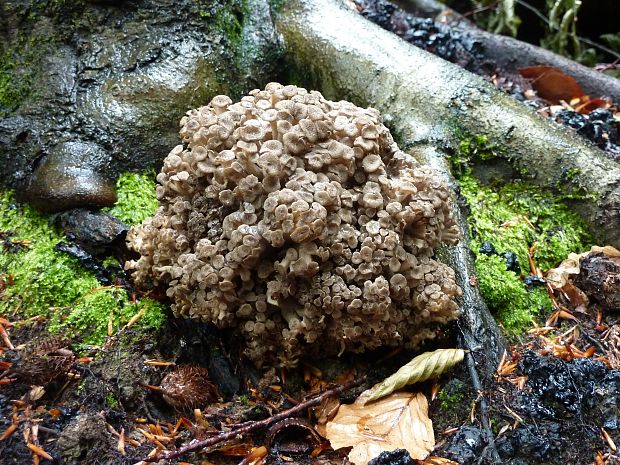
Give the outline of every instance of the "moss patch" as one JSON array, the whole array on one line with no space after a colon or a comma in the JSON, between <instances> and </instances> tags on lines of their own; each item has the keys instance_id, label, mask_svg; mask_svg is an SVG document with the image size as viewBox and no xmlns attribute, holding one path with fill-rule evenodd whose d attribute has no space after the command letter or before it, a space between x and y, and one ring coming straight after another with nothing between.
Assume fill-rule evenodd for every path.
<instances>
[{"instance_id":1,"label":"moss patch","mask_svg":"<svg viewBox=\"0 0 620 465\"><path fill-rule=\"evenodd\" d=\"M464 384L455 378L455 380L446 385L438 392L437 396L440 402L440 407L444 410L453 411L460 407L466 399L466 388Z\"/></svg>"},{"instance_id":2,"label":"moss patch","mask_svg":"<svg viewBox=\"0 0 620 465\"><path fill-rule=\"evenodd\" d=\"M158 330L165 321L165 312L163 306L152 299L144 298L136 302L130 302L126 291L112 287L92 289L75 301L72 306L60 309L55 312L49 328L52 332L69 331L71 338L81 341L77 346L101 345L105 342L109 329L113 335L126 325L134 315L142 312L140 319L136 323L135 328L146 330Z\"/></svg>"},{"instance_id":3,"label":"moss patch","mask_svg":"<svg viewBox=\"0 0 620 465\"><path fill-rule=\"evenodd\" d=\"M449 158L455 175L459 177L469 172L471 161L484 161L499 157L499 150L490 144L486 135L475 135L468 137L463 137L460 142L458 150Z\"/></svg>"},{"instance_id":4,"label":"moss patch","mask_svg":"<svg viewBox=\"0 0 620 465\"><path fill-rule=\"evenodd\" d=\"M0 274L12 277L13 285L7 286L0 301L0 313L12 313L17 311L25 316L41 315L46 316L50 313L49 307L62 307L70 305L80 296L90 289L98 286L97 280L90 273L83 269L73 257L53 250L54 246L64 238L48 223L47 218L26 205L15 204L11 193L0 193L0 231L7 236L6 240L13 244L22 241L29 245L10 251L6 250L0 251Z\"/></svg>"},{"instance_id":5,"label":"moss patch","mask_svg":"<svg viewBox=\"0 0 620 465\"><path fill-rule=\"evenodd\" d=\"M125 223L132 226L141 223L147 218L154 215L158 205L155 188L156 184L154 171L148 171L144 173L132 173L128 172L120 175L117 181L117 196L118 200L114 206L103 210L109 213Z\"/></svg>"},{"instance_id":6,"label":"moss patch","mask_svg":"<svg viewBox=\"0 0 620 465\"><path fill-rule=\"evenodd\" d=\"M550 309L552 304L546 290L539 287L528 290L518 275L512 271L507 271L505 260L501 257L478 254L476 264L476 271L479 281L480 289L486 302L495 313L496 317L510 334L517 335L532 324L532 319L546 309Z\"/></svg>"},{"instance_id":7,"label":"moss patch","mask_svg":"<svg viewBox=\"0 0 620 465\"><path fill-rule=\"evenodd\" d=\"M21 101L27 96L30 91L31 76L29 74L20 79L15 79L14 77L16 70L20 65L19 60L15 60L11 52L6 52L0 56L0 116L5 116L17 109Z\"/></svg>"},{"instance_id":8,"label":"moss patch","mask_svg":"<svg viewBox=\"0 0 620 465\"><path fill-rule=\"evenodd\" d=\"M268 3L272 11L273 12L278 13L282 8L286 2L286 0L267 0Z\"/></svg>"},{"instance_id":9,"label":"moss patch","mask_svg":"<svg viewBox=\"0 0 620 465\"><path fill-rule=\"evenodd\" d=\"M48 219L27 205L16 204L11 193L0 193L0 229L4 243L0 253L0 278L7 284L0 296L0 313L20 317L42 316L50 321L49 330L64 331L77 338L74 342L81 344L101 344L105 339L109 324L114 332L121 328L138 312L143 312L135 327L145 330L155 330L165 322L165 310L162 305L150 299L144 298L134 303L130 301L126 291L115 288L101 288L94 276L83 268L76 259L63 253L54 251L54 246L65 238L48 223Z\"/></svg>"},{"instance_id":10,"label":"moss patch","mask_svg":"<svg viewBox=\"0 0 620 465\"><path fill-rule=\"evenodd\" d=\"M12 113L22 105L36 99L46 92L44 87L48 81L46 59L58 48L59 44L65 42L80 28L99 23L85 11L86 2L79 0L70 2L65 0L47 0L38 2L9 2L0 8L11 25L7 31L5 44L0 45L0 117L4 117Z\"/></svg>"},{"instance_id":11,"label":"moss patch","mask_svg":"<svg viewBox=\"0 0 620 465\"><path fill-rule=\"evenodd\" d=\"M48 44L39 37L35 36L30 38L20 36L12 47L0 54L0 117L6 117L19 108L22 103L26 102L37 93L37 88L32 84L38 80L37 69L33 64L43 60L46 53L49 49Z\"/></svg>"},{"instance_id":12,"label":"moss patch","mask_svg":"<svg viewBox=\"0 0 620 465\"><path fill-rule=\"evenodd\" d=\"M469 223L472 249L477 256L476 268L480 289L485 300L509 333L518 334L528 327L532 318L543 310L551 308L551 302L544 288L527 289L520 276L529 274L530 269L528 261L529 251L533 247L533 259L537 266L544 271L558 265L571 252L579 252L587 249L592 243L592 239L581 219L551 195L541 193L538 187L520 183L509 184L496 189L482 185L468 173L460 175L461 192L471 208ZM507 252L514 252L520 264L520 273L507 270L506 259L501 255ZM480 252L480 248L487 241L491 243L497 253L488 255Z\"/></svg>"}]
</instances>

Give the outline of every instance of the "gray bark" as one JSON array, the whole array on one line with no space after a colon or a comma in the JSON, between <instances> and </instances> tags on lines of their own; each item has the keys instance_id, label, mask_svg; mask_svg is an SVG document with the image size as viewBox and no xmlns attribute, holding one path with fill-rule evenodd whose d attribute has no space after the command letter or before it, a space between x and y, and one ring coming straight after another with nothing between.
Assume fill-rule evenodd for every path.
<instances>
[{"instance_id":1,"label":"gray bark","mask_svg":"<svg viewBox=\"0 0 620 465\"><path fill-rule=\"evenodd\" d=\"M459 243L453 246L444 246L437 251L438 258L444 263L448 264L455 270L457 282L463 291L463 295L459 298L459 306L461 314L458 324L460 344L465 348L483 356L476 357L486 379L494 373L505 350L506 344L499 328L484 301L477 286L471 284L475 278L475 258L469 246L469 233L467 225L467 215L464 204L454 198L452 212L458 222L462 239ZM446 155L429 146L423 146L413 150L413 155L422 162L434 168L452 188L453 193L457 191L457 184L450 171Z\"/></svg>"},{"instance_id":2,"label":"gray bark","mask_svg":"<svg viewBox=\"0 0 620 465\"><path fill-rule=\"evenodd\" d=\"M581 193L580 199L571 200L571 205L584 219L600 242L620 246L620 165L606 157L601 150L559 126L540 117L527 107L497 90L483 79L411 45L365 20L336 0L289 0L276 20L278 29L283 37L291 63L308 82L331 98L346 98L360 105L373 105L385 115L385 121L406 145L428 144L454 150L464 134L483 134L522 170L528 171L530 182L568 194Z\"/></svg>"}]
</instances>

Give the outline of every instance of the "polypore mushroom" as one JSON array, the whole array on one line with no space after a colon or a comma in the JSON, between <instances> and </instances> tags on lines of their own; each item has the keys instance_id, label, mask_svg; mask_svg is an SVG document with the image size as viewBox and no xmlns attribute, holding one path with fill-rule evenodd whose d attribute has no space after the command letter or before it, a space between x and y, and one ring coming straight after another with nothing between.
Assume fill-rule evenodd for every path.
<instances>
[{"instance_id":1,"label":"polypore mushroom","mask_svg":"<svg viewBox=\"0 0 620 465\"><path fill-rule=\"evenodd\" d=\"M270 82L264 90L255 90L235 104L226 96L215 97L209 105L186 113L180 133L185 145L173 148L157 178L160 207L154 217L132 229L128 236L129 245L142 256L128 265L138 285L165 285L175 316L202 319L222 328L232 327L243 336L246 355L258 365L294 366L302 354L338 355L344 351L360 352L382 346L415 347L436 334L437 327L458 317L454 297L461 293L454 281L454 270L433 259L433 250L442 242L455 243L458 232L448 204L449 190L437 174L398 149L376 110L360 108L348 102L331 102L318 93Z\"/></svg>"}]
</instances>

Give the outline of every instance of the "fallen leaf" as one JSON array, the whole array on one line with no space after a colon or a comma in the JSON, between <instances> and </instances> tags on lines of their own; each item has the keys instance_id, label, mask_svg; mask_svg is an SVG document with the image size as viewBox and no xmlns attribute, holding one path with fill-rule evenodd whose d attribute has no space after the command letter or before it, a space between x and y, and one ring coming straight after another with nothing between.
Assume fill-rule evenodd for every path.
<instances>
[{"instance_id":1,"label":"fallen leaf","mask_svg":"<svg viewBox=\"0 0 620 465\"><path fill-rule=\"evenodd\" d=\"M532 86L537 92L540 97L553 103L558 103L561 99L567 102L574 98L580 97L584 95L582 88L573 77L567 75L560 70L550 66L533 66L529 67L520 68L519 72L524 78L532 80Z\"/></svg>"},{"instance_id":2,"label":"fallen leaf","mask_svg":"<svg viewBox=\"0 0 620 465\"><path fill-rule=\"evenodd\" d=\"M587 295L580 289L569 282L566 285L562 287L562 291L566 296L571 303L576 309L581 306L586 306L589 302Z\"/></svg>"},{"instance_id":3,"label":"fallen leaf","mask_svg":"<svg viewBox=\"0 0 620 465\"><path fill-rule=\"evenodd\" d=\"M25 445L34 453L34 454L48 460L54 460L54 458L50 455L42 448L34 444L29 443Z\"/></svg>"},{"instance_id":4,"label":"fallen leaf","mask_svg":"<svg viewBox=\"0 0 620 465\"><path fill-rule=\"evenodd\" d=\"M546 279L553 289L561 289L570 282L568 281L580 273L580 260L591 252L586 252L581 254L570 253L566 259L557 267L549 270L545 276Z\"/></svg>"},{"instance_id":5,"label":"fallen leaf","mask_svg":"<svg viewBox=\"0 0 620 465\"><path fill-rule=\"evenodd\" d=\"M315 429L321 436L326 437L326 427L327 423L333 419L336 415L340 405L340 400L336 397L326 397L321 403L321 404L314 409L314 414L316 418L316 424Z\"/></svg>"},{"instance_id":6,"label":"fallen leaf","mask_svg":"<svg viewBox=\"0 0 620 465\"><path fill-rule=\"evenodd\" d=\"M425 381L439 376L450 368L463 360L465 352L461 349L439 349L432 352L426 352L418 356L402 367L395 373L379 384L371 388L368 401L374 401L391 393L407 385Z\"/></svg>"},{"instance_id":7,"label":"fallen leaf","mask_svg":"<svg viewBox=\"0 0 620 465\"><path fill-rule=\"evenodd\" d=\"M32 386L28 396L31 401L34 402L42 398L45 393L45 389L41 386Z\"/></svg>"},{"instance_id":8,"label":"fallen leaf","mask_svg":"<svg viewBox=\"0 0 620 465\"><path fill-rule=\"evenodd\" d=\"M251 452L246 456L243 462L249 465L257 465L263 462L263 459L267 456L268 452L267 448L263 446L259 446L261 447L256 447L252 448Z\"/></svg>"},{"instance_id":9,"label":"fallen leaf","mask_svg":"<svg viewBox=\"0 0 620 465\"><path fill-rule=\"evenodd\" d=\"M608 256L612 258L620 258L620 250L619 250L610 245L602 247L596 246L591 247L591 252L601 252Z\"/></svg>"},{"instance_id":10,"label":"fallen leaf","mask_svg":"<svg viewBox=\"0 0 620 465\"><path fill-rule=\"evenodd\" d=\"M592 253L597 253L601 252L611 258L620 258L620 251L611 246L592 246L590 251L579 254L574 253L570 253L567 259L563 261L558 267L549 270L545 276L545 278L550 285L552 289L561 290L568 298L575 307L581 305L587 305L589 300L585 293L575 286L571 282L576 275L580 274L580 260Z\"/></svg>"},{"instance_id":11,"label":"fallen leaf","mask_svg":"<svg viewBox=\"0 0 620 465\"><path fill-rule=\"evenodd\" d=\"M398 449L406 449L414 459L423 460L433 450L435 443L432 423L428 416L428 404L425 396L420 393L395 393L376 402L367 404L370 392L365 390L352 405L342 405L333 421L326 423L326 436L333 448L353 447L348 456L355 465L365 465L382 452Z\"/></svg>"},{"instance_id":12,"label":"fallen leaf","mask_svg":"<svg viewBox=\"0 0 620 465\"><path fill-rule=\"evenodd\" d=\"M579 113L587 115L596 109L603 108L608 108L611 106L610 102L605 99L601 98L593 99L586 98L582 98L579 103L574 109Z\"/></svg>"}]
</instances>

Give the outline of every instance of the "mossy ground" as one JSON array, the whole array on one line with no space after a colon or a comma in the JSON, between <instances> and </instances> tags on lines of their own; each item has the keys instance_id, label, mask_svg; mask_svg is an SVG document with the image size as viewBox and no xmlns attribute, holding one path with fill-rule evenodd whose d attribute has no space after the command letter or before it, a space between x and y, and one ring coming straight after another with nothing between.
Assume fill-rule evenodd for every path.
<instances>
[{"instance_id":1,"label":"mossy ground","mask_svg":"<svg viewBox=\"0 0 620 465\"><path fill-rule=\"evenodd\" d=\"M114 206L103 210L131 226L138 224L154 214L158 206L158 202L155 195L155 177L156 175L154 171L149 171L142 173L134 173L130 172L122 173L119 177L116 184L118 200Z\"/></svg>"},{"instance_id":2,"label":"mossy ground","mask_svg":"<svg viewBox=\"0 0 620 465\"><path fill-rule=\"evenodd\" d=\"M468 164L474 157L479 163L494 158L496 152L486 144L484 135L465 139L461 144L460 151L453 160L458 175L462 194L471 209L469 220L472 250L477 256L476 271L481 291L485 300L509 334L517 335L530 325L533 318L553 305L544 287L527 288L522 278L530 273L529 255L531 249L533 261L538 268L544 271L556 266L572 252L580 252L588 249L592 239L581 219L556 198L549 194L541 193L538 187L519 182L515 182L498 187L483 185L473 176ZM506 260L502 255L508 251L517 255L521 272L509 271L506 266ZM480 252L480 247L487 241L493 245L497 254L488 255Z\"/></svg>"},{"instance_id":3,"label":"mossy ground","mask_svg":"<svg viewBox=\"0 0 620 465\"><path fill-rule=\"evenodd\" d=\"M54 251L54 246L65 238L49 223L48 218L28 206L15 203L11 193L0 193L0 230L4 238L4 248L0 253L0 277L5 284L4 292L0 296L0 314L8 315L13 319L27 318L35 316L43 317L49 322L48 329L53 332L62 332L70 337L77 345L99 345L103 343L110 330L114 333L124 326L132 317L143 310L135 327L145 331L156 330L165 322L166 314L164 306L151 299L143 298L134 302L125 290L114 287L102 287L91 273L83 268L77 260L63 253ZM126 174L119 178L119 201L111 210L129 224L135 224L151 214L156 206L153 175L147 174ZM110 263L114 259L107 259L106 263Z\"/></svg>"}]
</instances>

